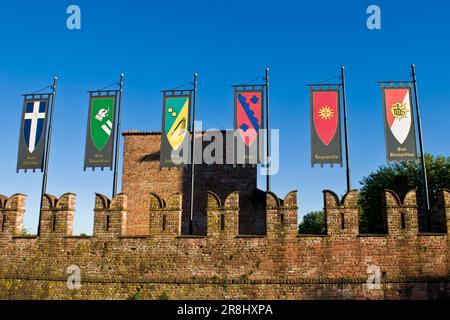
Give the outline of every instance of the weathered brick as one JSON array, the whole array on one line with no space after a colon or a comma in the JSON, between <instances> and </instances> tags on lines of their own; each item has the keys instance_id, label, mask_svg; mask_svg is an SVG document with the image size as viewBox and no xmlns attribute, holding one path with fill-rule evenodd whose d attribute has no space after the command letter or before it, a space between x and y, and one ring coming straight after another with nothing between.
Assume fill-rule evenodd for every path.
<instances>
[{"instance_id":1,"label":"weathered brick","mask_svg":"<svg viewBox=\"0 0 450 320\"><path fill-rule=\"evenodd\" d=\"M409 192L403 201L392 191L385 191L385 213L389 232L385 235L361 235L358 231L358 192L352 191L341 200L333 191L324 191L324 207L326 215L327 234L322 236L297 235L298 220L297 193L292 191L283 200L273 193L256 190L256 177L254 169L238 167L216 171L212 168L200 168L200 190L196 198L204 202L204 230L193 236L183 235L182 228L189 194L182 191L186 179L178 169L160 170L158 162L151 152L159 153L159 134L130 133L125 140L124 187L131 194L123 193L110 200L104 195L95 195L94 237L72 237L72 224L75 211L75 194L66 194L60 197L44 195L42 218L42 234L38 237L21 237L25 204L25 195L0 196L0 299L158 299L167 297L171 299L450 299L450 237L448 233L419 233L416 191ZM439 203L436 207L450 228L450 191L443 190L439 195ZM81 290L70 290L67 286L67 267L77 265L81 272ZM380 288L372 288L366 283L377 271L381 277ZM251 222L262 218L263 222L253 229ZM150 157L142 165L139 159Z\"/></svg>"}]
</instances>

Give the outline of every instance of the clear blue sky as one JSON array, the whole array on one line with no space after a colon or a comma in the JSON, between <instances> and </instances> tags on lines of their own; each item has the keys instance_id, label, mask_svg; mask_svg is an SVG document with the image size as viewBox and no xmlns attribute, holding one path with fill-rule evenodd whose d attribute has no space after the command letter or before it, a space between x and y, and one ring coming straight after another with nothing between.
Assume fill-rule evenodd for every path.
<instances>
[{"instance_id":1,"label":"clear blue sky","mask_svg":"<svg viewBox=\"0 0 450 320\"><path fill-rule=\"evenodd\" d=\"M305 83L325 80L339 74L339 67L344 63L347 71L350 150L353 188L357 188L362 178L385 162L385 153L380 90L377 80L409 77L410 63L415 63L417 67L426 152L449 156L448 128L450 113L450 52L448 15L450 4L446 1L309 1L305 4L299 1L146 1L130 0L124 1L1 1L0 6L0 97L2 120L1 133L0 193L7 195L20 192L28 195L25 226L36 232L41 181L41 174L19 174L15 172L22 101L21 94L50 84L55 74L60 78L54 122L54 131L47 192L58 196L69 191L77 194L77 211L75 219L75 233L92 233L94 192L111 194L112 172L82 172L83 164L88 98L86 91L106 85L118 79L120 72L126 73L123 116L123 129L159 130L161 119L161 89L169 88L190 80L194 72L199 72L198 119L203 120L205 128L231 128L233 123L232 92L230 85L262 76L266 65L271 68L271 126L281 130L281 161L279 174L273 177L273 190L282 197L291 190L299 189L300 215L323 207L321 190L330 188L342 196L345 190L345 170L340 168L312 169L310 163L309 93ZM80 5L82 15L82 30L70 32L66 27L66 8L72 4ZM382 15L382 30L369 31L366 27L366 8L371 4L380 5ZM260 178L259 185L265 189L264 178Z\"/></svg>"}]
</instances>

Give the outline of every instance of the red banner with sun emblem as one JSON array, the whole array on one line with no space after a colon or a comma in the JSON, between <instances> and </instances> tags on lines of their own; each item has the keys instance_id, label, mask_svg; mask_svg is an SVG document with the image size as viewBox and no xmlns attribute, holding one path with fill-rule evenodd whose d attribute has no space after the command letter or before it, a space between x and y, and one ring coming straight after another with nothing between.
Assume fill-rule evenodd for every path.
<instances>
[{"instance_id":1,"label":"red banner with sun emblem","mask_svg":"<svg viewBox=\"0 0 450 320\"><path fill-rule=\"evenodd\" d=\"M322 165L327 164L342 164L341 122L340 119L340 89L311 89L311 133L312 165L318 164Z\"/></svg>"}]
</instances>

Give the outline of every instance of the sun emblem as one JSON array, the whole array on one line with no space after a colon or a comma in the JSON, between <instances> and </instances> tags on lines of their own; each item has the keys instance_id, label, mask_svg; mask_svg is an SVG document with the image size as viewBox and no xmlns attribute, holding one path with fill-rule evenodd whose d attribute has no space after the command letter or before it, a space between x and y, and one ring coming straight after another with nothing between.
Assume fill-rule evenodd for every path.
<instances>
[{"instance_id":1,"label":"sun emblem","mask_svg":"<svg viewBox=\"0 0 450 320\"><path fill-rule=\"evenodd\" d=\"M392 106L391 111L393 117L401 121L401 120L406 118L408 110L408 109L405 103L397 103Z\"/></svg>"},{"instance_id":2,"label":"sun emblem","mask_svg":"<svg viewBox=\"0 0 450 320\"><path fill-rule=\"evenodd\" d=\"M329 120L333 118L334 117L334 113L332 109L328 106L323 106L319 111L319 117L324 120Z\"/></svg>"}]
</instances>

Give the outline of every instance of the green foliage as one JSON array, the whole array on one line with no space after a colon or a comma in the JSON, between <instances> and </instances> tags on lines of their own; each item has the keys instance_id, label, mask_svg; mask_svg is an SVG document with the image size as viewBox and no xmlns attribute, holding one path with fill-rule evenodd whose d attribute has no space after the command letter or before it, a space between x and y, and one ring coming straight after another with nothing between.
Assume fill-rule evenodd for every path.
<instances>
[{"instance_id":1,"label":"green foliage","mask_svg":"<svg viewBox=\"0 0 450 320\"><path fill-rule=\"evenodd\" d=\"M394 190L402 199L411 189L417 189L418 203L420 212L424 212L425 206L421 165L420 162L401 162L386 166L381 166L377 171L370 174L360 182L362 186L360 193L359 203L360 215L360 232L379 234L387 233L387 226L385 214L385 206L383 202L384 191L387 189ZM450 189L450 157L437 156L435 157L427 154L425 158L426 163L430 198L431 203L436 202L437 192L442 189ZM307 214L299 226L299 233L304 234L326 234L325 216L323 211L315 211ZM440 231L438 230L428 230L431 231Z\"/></svg>"},{"instance_id":2,"label":"green foliage","mask_svg":"<svg viewBox=\"0 0 450 320\"><path fill-rule=\"evenodd\" d=\"M139 291L130 296L128 300L141 300L141 295Z\"/></svg>"},{"instance_id":3,"label":"green foliage","mask_svg":"<svg viewBox=\"0 0 450 320\"><path fill-rule=\"evenodd\" d=\"M32 235L29 231L28 229L24 228L23 227L20 235L23 237L25 237L32 236Z\"/></svg>"},{"instance_id":4,"label":"green foliage","mask_svg":"<svg viewBox=\"0 0 450 320\"><path fill-rule=\"evenodd\" d=\"M303 220L299 226L299 232L300 234L304 234L321 235L326 234L326 227L325 223L324 212L322 211L315 211L309 213L304 216Z\"/></svg>"},{"instance_id":5,"label":"green foliage","mask_svg":"<svg viewBox=\"0 0 450 320\"><path fill-rule=\"evenodd\" d=\"M169 297L165 291L159 298L159 300L169 300Z\"/></svg>"},{"instance_id":6,"label":"green foliage","mask_svg":"<svg viewBox=\"0 0 450 320\"><path fill-rule=\"evenodd\" d=\"M386 233L387 229L383 199L384 190L389 189L395 191L402 199L410 189L418 188L418 204L421 211L425 209L424 193L424 189L420 162L401 162L388 166L382 166L375 172L366 177L360 182L362 186L360 193L359 206L360 204L360 233ZM427 153L425 160L428 173L428 180L430 195L430 200L434 201L437 195L437 191L444 188L450 189L450 157L446 158L441 156L433 157Z\"/></svg>"}]
</instances>

